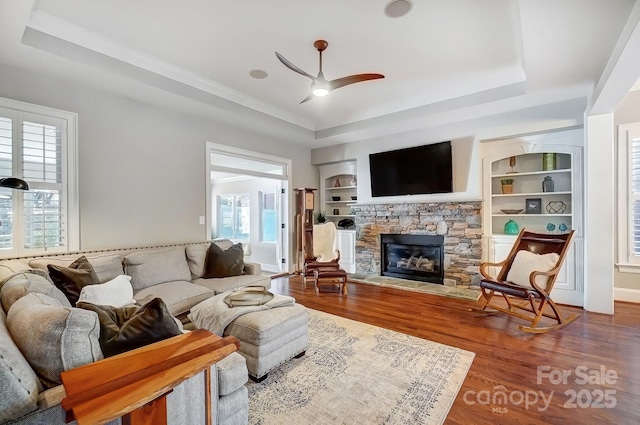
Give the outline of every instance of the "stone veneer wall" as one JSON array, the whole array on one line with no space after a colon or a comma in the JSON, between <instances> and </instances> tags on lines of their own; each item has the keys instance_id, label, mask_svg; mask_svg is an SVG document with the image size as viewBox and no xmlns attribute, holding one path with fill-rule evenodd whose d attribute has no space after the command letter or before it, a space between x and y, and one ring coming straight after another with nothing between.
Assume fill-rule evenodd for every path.
<instances>
[{"instance_id":1,"label":"stone veneer wall","mask_svg":"<svg viewBox=\"0 0 640 425\"><path fill-rule=\"evenodd\" d=\"M352 214L355 214L356 232L356 273L380 275L380 233L407 234L437 234L437 225L443 220L447 225L444 242L445 256L445 278L456 280L456 284L468 285L479 271L482 252L482 201L470 202L443 202L380 204L362 204L352 206Z\"/></svg>"}]
</instances>

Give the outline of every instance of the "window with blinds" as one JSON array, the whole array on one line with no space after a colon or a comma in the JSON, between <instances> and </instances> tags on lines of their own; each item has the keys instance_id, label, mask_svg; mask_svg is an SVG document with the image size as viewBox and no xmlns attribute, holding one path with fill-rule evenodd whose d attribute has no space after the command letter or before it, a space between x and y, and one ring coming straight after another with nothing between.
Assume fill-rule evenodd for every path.
<instances>
[{"instance_id":1,"label":"window with blinds","mask_svg":"<svg viewBox=\"0 0 640 425\"><path fill-rule=\"evenodd\" d=\"M630 145L630 157L629 166L630 170L629 183L629 198L631 207L631 211L629 223L632 237L631 246L633 256L640 257L640 138L632 138Z\"/></svg>"},{"instance_id":2,"label":"window with blinds","mask_svg":"<svg viewBox=\"0 0 640 425\"><path fill-rule=\"evenodd\" d=\"M618 254L617 265L619 270L623 272L633 272L640 273L640 123L621 124L618 129L618 170L617 174L618 182L618 218L617 222L618 228Z\"/></svg>"},{"instance_id":3,"label":"window with blinds","mask_svg":"<svg viewBox=\"0 0 640 425\"><path fill-rule=\"evenodd\" d=\"M75 192L75 182L69 182L67 176L76 172L69 173L68 164L75 164L65 156L75 151L75 132L72 131L74 140L69 141L69 115L76 115L61 111L58 117L55 110L17 102L21 108L15 109L2 107L3 103L14 102L0 98L0 177L19 177L29 184L30 190L24 191L7 188L0 188L0 256L33 254L41 252L77 250L78 244L77 239L69 240L70 226L76 226L72 233L77 234L77 204L70 205L68 201L70 189ZM43 110L47 114L38 114ZM71 215L75 222L71 223ZM75 117L73 123L75 128Z\"/></svg>"}]
</instances>

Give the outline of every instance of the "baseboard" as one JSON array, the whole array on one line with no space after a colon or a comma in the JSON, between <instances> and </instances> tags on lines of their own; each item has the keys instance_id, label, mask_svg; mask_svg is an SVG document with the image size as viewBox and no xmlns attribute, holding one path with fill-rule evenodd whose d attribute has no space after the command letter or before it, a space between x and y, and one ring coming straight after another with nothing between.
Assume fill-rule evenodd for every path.
<instances>
[{"instance_id":1,"label":"baseboard","mask_svg":"<svg viewBox=\"0 0 640 425\"><path fill-rule=\"evenodd\" d=\"M629 302L640 303L640 290L636 289L622 288L614 288L614 299L617 301L624 301Z\"/></svg>"}]
</instances>

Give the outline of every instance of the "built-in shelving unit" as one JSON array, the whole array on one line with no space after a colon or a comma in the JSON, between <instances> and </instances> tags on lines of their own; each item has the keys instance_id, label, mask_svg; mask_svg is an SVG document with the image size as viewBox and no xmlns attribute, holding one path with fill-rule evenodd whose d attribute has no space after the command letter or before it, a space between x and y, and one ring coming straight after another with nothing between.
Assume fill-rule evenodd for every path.
<instances>
[{"instance_id":1,"label":"built-in shelving unit","mask_svg":"<svg viewBox=\"0 0 640 425\"><path fill-rule=\"evenodd\" d=\"M339 163L328 164L319 167L320 175L320 187L319 192L320 200L318 211L324 212L328 220L334 222L338 228L337 243L341 255L340 266L349 273L355 273L355 228L342 228L338 226L340 220L349 218L355 221L355 215L351 213L351 205L357 203L357 190L356 161L346 161ZM334 201L332 197L339 197L340 199Z\"/></svg>"},{"instance_id":2,"label":"built-in shelving unit","mask_svg":"<svg viewBox=\"0 0 640 425\"><path fill-rule=\"evenodd\" d=\"M510 220L515 221L520 228L525 227L531 231L548 232L547 226L555 226L555 231L559 232L559 227L573 228L573 203L571 155L562 153L547 153L555 156L555 169L543 170L543 153L528 153L496 160L491 163L491 194L490 198L491 226L491 235L504 235L505 224ZM505 179L513 179L513 193L503 193L501 181ZM545 178L550 178L553 182L553 191L543 191L543 182ZM535 212L528 208L539 202L541 211ZM504 210L521 210L521 213L505 213ZM509 165L515 162L514 167Z\"/></svg>"},{"instance_id":3,"label":"built-in shelving unit","mask_svg":"<svg viewBox=\"0 0 640 425\"><path fill-rule=\"evenodd\" d=\"M570 247L553 289L552 297L557 302L575 305L583 305L583 266L584 262L583 215L584 195L582 191L584 129L577 128L565 130L482 142L484 207L483 212L483 258L494 263L505 259L512 248L516 235L505 234L505 224L510 220L516 222L519 228L542 233L565 233L571 230L575 231ZM503 193L501 180L513 178L512 193ZM546 176L553 180L553 190L543 190L543 182ZM540 211L527 210L527 204L533 199L533 207L539 201ZM545 154L547 159L556 160L544 162ZM516 213L506 213L502 210L509 210Z\"/></svg>"}]
</instances>

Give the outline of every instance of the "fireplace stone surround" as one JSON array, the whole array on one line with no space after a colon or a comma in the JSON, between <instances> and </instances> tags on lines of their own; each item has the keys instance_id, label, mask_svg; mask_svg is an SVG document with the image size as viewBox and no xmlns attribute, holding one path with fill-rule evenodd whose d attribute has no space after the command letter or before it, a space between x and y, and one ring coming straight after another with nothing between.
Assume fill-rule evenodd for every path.
<instances>
[{"instance_id":1,"label":"fireplace stone surround","mask_svg":"<svg viewBox=\"0 0 640 425\"><path fill-rule=\"evenodd\" d=\"M355 251L356 273L374 275L381 275L381 257L380 234L426 234L431 235L442 234L444 238L444 281L454 282L455 286L472 284L477 277L482 256L482 201L457 201L451 202L357 204L350 208L355 217L356 231L356 247ZM442 223L446 223L446 231Z\"/></svg>"}]
</instances>

